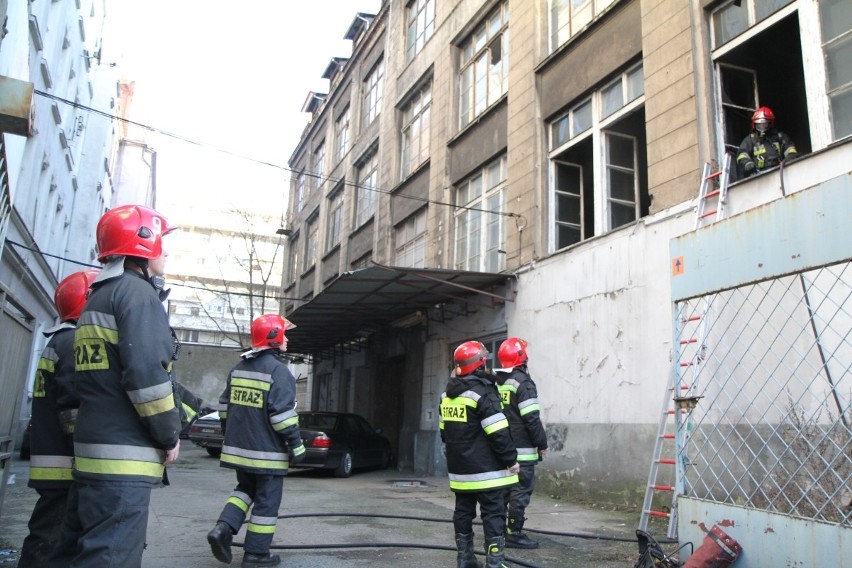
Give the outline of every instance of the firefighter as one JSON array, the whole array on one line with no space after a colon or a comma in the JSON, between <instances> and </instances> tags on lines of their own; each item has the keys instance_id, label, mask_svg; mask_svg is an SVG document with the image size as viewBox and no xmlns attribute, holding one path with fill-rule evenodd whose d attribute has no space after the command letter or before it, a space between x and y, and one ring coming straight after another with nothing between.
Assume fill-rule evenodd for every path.
<instances>
[{"instance_id":1,"label":"firefighter","mask_svg":"<svg viewBox=\"0 0 852 568\"><path fill-rule=\"evenodd\" d=\"M456 502L453 520L457 550L457 568L479 568L473 549L473 523L478 502L483 523L487 568L503 567L504 553L504 529L506 520L504 493L507 488L517 483L520 467L517 461L517 453L511 439L508 422L501 409L500 395L495 384L495 377L486 368L487 349L479 341L466 341L454 351L455 368L441 397L439 410L441 439L445 446L450 489L455 493Z\"/></svg>"},{"instance_id":2,"label":"firefighter","mask_svg":"<svg viewBox=\"0 0 852 568\"><path fill-rule=\"evenodd\" d=\"M140 566L146 535L151 488L162 485L165 466L176 461L179 455L180 420L168 371L172 354L172 342L168 320L151 277L164 274L167 254L162 238L175 229L156 211L139 205L125 205L111 209L101 217L96 232L98 260L105 266L93 283L89 299L80 317L74 340L76 363L75 385L80 399L74 442L76 503L80 534L72 567Z\"/></svg>"},{"instance_id":3,"label":"firefighter","mask_svg":"<svg viewBox=\"0 0 852 568\"><path fill-rule=\"evenodd\" d=\"M38 363L33 388L31 448L29 480L28 485L38 492L39 498L34 507L29 523L29 535L24 539L19 565L36 568L48 566L49 556L58 543L69 491L72 481L74 423L79 402L72 381L74 372L73 331L87 298L89 287L98 273L95 269L73 273L61 281L55 290L54 300L59 316L60 324L42 332L50 338Z\"/></svg>"},{"instance_id":4,"label":"firefighter","mask_svg":"<svg viewBox=\"0 0 852 568\"><path fill-rule=\"evenodd\" d=\"M507 525L505 542L508 548L520 548L531 549L539 547L539 543L529 538L523 531L525 510L529 504L535 485L535 466L544 456L548 447L546 433L540 418L540 408L536 386L529 374L528 367L527 342L517 337L511 337L504 341L498 350L498 359L503 370L497 372L497 384L502 397L503 409L509 422L511 435L516 447L520 466L519 483L508 491L507 504Z\"/></svg>"},{"instance_id":5,"label":"firefighter","mask_svg":"<svg viewBox=\"0 0 852 568\"><path fill-rule=\"evenodd\" d=\"M214 528L208 534L207 539L217 560L228 564L232 561L231 543L251 508L244 544L243 567L279 565L280 557L270 552L283 491L283 477L287 474L289 466L303 461L306 450L301 439L296 408L296 381L281 356L288 343L284 333L294 325L278 314L266 314L255 319L251 326L252 349L242 354L242 361L230 371L225 389L219 400L219 410L224 439L219 466L236 469L237 485L227 501Z\"/></svg>"},{"instance_id":6,"label":"firefighter","mask_svg":"<svg viewBox=\"0 0 852 568\"><path fill-rule=\"evenodd\" d=\"M795 145L788 135L775 128L775 115L769 107L764 106L757 109L752 115L752 132L744 138L740 145L736 161L739 169L745 178L751 176L778 165L783 162L795 159L798 155Z\"/></svg>"}]
</instances>

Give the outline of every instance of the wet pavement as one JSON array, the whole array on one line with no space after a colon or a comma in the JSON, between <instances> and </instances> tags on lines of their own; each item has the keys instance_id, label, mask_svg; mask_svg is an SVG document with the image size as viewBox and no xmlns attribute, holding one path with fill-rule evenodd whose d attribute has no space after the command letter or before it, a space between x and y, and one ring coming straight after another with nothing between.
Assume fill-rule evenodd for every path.
<instances>
[{"instance_id":1,"label":"wet pavement","mask_svg":"<svg viewBox=\"0 0 852 568\"><path fill-rule=\"evenodd\" d=\"M389 470L356 472L348 479L339 479L315 470L294 470L284 481L284 496L273 546L282 558L281 566L288 568L336 568L366 566L456 566L451 518L454 502L446 477L421 477ZM153 490L143 568L224 566L213 558L205 538L236 482L234 471L218 467L218 460L184 439L179 462L168 469L172 486ZM507 549L509 566L560 567L631 568L639 553L634 535L639 515L586 508L536 494L527 512L529 535L542 544L538 550ZM27 522L38 494L27 486L28 461L16 461L11 468L15 483L7 486L0 519L0 568L17 566L17 552L21 545L27 533ZM477 552L482 549L482 527L475 527ZM235 546L233 565L239 565L243 551ZM242 543L244 528L234 539ZM622 540L578 537L590 535Z\"/></svg>"}]
</instances>

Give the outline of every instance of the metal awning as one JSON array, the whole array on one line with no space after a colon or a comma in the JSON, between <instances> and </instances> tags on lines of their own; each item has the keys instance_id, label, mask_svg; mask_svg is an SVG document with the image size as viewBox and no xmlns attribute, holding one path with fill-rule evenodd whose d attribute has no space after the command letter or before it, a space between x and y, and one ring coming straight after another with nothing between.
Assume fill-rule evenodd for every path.
<instances>
[{"instance_id":1,"label":"metal awning","mask_svg":"<svg viewBox=\"0 0 852 568\"><path fill-rule=\"evenodd\" d=\"M490 307L495 301L501 303L512 299L491 292L494 288L506 282L511 275L435 269L418 269L403 267L390 267L377 264L367 268L345 273L339 276L318 295L286 316L297 327L287 332L288 344L287 352L292 355L300 354L314 356L342 347L355 347L368 336L394 323L398 327L405 327L411 323L404 320L438 304L468 299L473 295L484 296Z\"/></svg>"}]
</instances>

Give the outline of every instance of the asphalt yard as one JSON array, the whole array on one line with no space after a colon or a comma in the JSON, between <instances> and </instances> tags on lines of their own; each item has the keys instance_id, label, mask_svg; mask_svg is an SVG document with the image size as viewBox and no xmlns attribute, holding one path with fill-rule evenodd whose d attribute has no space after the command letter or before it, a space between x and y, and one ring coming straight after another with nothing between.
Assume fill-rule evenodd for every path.
<instances>
[{"instance_id":1,"label":"asphalt yard","mask_svg":"<svg viewBox=\"0 0 852 568\"><path fill-rule=\"evenodd\" d=\"M281 566L291 568L335 568L367 566L455 566L455 552L451 520L454 500L445 477L421 477L389 470L357 472L345 480L314 470L296 470L284 480L284 497L273 545L282 558ZM234 471L218 467L218 460L184 439L179 462L169 468L170 487L153 490L143 568L224 566L214 559L205 538L235 484ZM527 513L530 536L542 543L539 550L507 549L509 566L560 567L631 568L639 552L633 535L638 515L589 509L536 494ZM15 483L8 485L0 515L0 567L16 566L17 553L27 533L27 521L38 494L27 486L28 461L16 461L11 468ZM482 528L476 527L476 551L482 551ZM235 546L233 564L239 565L243 551ZM580 537L576 535L596 535L625 541ZM234 539L242 543L244 529Z\"/></svg>"}]
</instances>

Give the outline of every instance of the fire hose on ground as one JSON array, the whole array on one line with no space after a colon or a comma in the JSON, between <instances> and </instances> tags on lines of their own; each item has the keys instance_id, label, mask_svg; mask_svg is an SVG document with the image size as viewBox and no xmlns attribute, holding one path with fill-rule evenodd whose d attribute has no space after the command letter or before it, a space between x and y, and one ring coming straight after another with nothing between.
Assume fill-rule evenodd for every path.
<instances>
[{"instance_id":1,"label":"fire hose on ground","mask_svg":"<svg viewBox=\"0 0 852 568\"><path fill-rule=\"evenodd\" d=\"M433 545L418 543L404 543L386 542L384 543L351 543L294 545L274 544L269 548L277 550L310 550L333 549L362 548L405 548L435 550L443 550L456 553L456 546ZM452 523L451 519L365 513L306 513L278 515L278 519L285 519L319 517L353 517L424 521L429 522ZM600 540L618 542L636 542L635 538L615 537L585 533L539 530L525 527L525 532L545 535L592 540ZM506 555L505 561L528 568L542 568L537 565ZM232 546L243 547L243 542L233 542ZM481 552L475 553L479 555L485 555Z\"/></svg>"}]
</instances>

